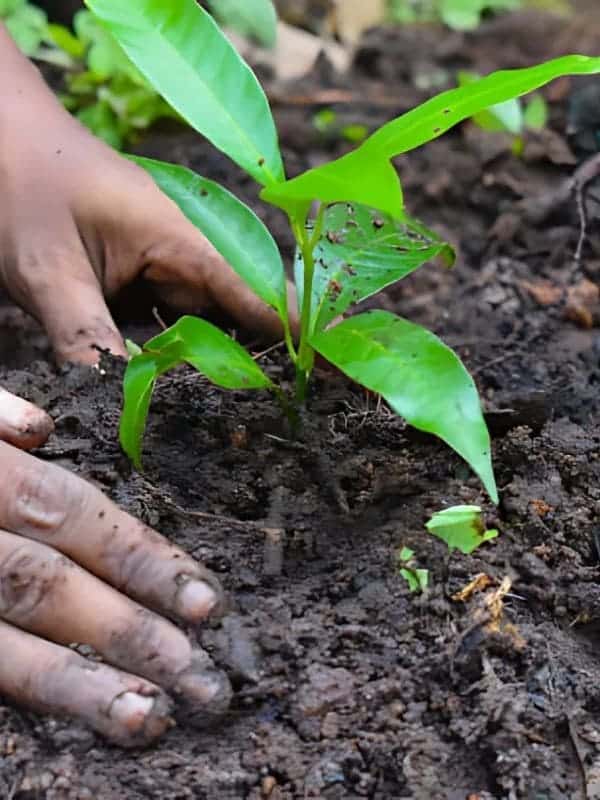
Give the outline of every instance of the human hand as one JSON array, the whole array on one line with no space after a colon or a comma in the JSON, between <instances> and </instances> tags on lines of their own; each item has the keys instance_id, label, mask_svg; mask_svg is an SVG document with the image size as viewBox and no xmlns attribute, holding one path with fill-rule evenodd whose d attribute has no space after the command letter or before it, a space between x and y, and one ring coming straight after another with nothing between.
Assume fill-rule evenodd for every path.
<instances>
[{"instance_id":1,"label":"human hand","mask_svg":"<svg viewBox=\"0 0 600 800\"><path fill-rule=\"evenodd\" d=\"M140 275L152 283L161 299L184 313L196 313L214 306L222 309L249 330L274 338L282 334L278 316L254 295L201 233L186 218L143 171L99 141L64 110L42 80L36 69L16 51L6 31L0 26L0 164L0 286L45 326L59 361L97 362L99 347L125 356L124 344L103 298L113 296Z\"/></svg>"},{"instance_id":2,"label":"human hand","mask_svg":"<svg viewBox=\"0 0 600 800\"><path fill-rule=\"evenodd\" d=\"M23 450L41 445L53 428L49 417L34 406L0 389L0 459L5 477L0 486L0 695L47 713L70 715L81 719L114 742L126 747L150 743L173 724L171 694L180 700L187 716L201 724L225 712L232 692L227 677L215 668L207 654L192 643L167 617L194 626L223 610L223 594L215 577L167 540L120 510L97 489L67 471L35 458ZM104 660L87 660L68 646L74 643L90 645Z\"/></svg>"}]
</instances>

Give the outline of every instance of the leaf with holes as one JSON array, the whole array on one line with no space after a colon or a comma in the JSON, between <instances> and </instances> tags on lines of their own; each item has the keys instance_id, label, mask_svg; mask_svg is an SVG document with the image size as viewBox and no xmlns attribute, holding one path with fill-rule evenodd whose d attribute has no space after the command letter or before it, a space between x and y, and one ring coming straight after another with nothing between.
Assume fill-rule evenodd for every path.
<instances>
[{"instance_id":1,"label":"leaf with holes","mask_svg":"<svg viewBox=\"0 0 600 800\"><path fill-rule=\"evenodd\" d=\"M453 264L454 254L451 248L434 233L416 221L407 217L401 222L370 208L356 204L336 204L325 211L323 221L323 234L313 252L315 265L311 309L311 332L322 330L334 319L342 314L351 306L377 293L389 285L402 279L427 262L439 256L449 265ZM303 260L298 253L295 266L295 278L301 307L303 291Z\"/></svg>"}]
</instances>

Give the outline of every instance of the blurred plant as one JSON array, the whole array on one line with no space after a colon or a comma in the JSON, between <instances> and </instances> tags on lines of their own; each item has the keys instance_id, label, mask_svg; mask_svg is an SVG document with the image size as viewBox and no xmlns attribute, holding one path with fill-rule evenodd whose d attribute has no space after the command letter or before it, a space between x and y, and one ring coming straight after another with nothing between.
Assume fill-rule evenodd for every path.
<instances>
[{"instance_id":1,"label":"blurred plant","mask_svg":"<svg viewBox=\"0 0 600 800\"><path fill-rule=\"evenodd\" d=\"M179 117L152 87L132 63L115 39L94 17L89 10L80 10L73 18L73 32L62 25L48 25L48 37L57 50L67 55L72 60L65 75L65 91L61 97L64 104L87 127L113 147L120 149L159 118Z\"/></svg>"},{"instance_id":2,"label":"blurred plant","mask_svg":"<svg viewBox=\"0 0 600 800\"><path fill-rule=\"evenodd\" d=\"M388 13L391 20L403 24L421 22L441 22L455 30L472 30L478 27L484 15L490 13L498 13L514 10L528 6L563 14L568 13L570 8L568 0L388 0Z\"/></svg>"},{"instance_id":3,"label":"blurred plant","mask_svg":"<svg viewBox=\"0 0 600 800\"><path fill-rule=\"evenodd\" d=\"M211 12L220 24L237 32L245 37L253 39L265 47L271 48L275 46L277 35L277 13L273 4L272 0L207 0L207 4Z\"/></svg>"},{"instance_id":4,"label":"blurred plant","mask_svg":"<svg viewBox=\"0 0 600 800\"><path fill-rule=\"evenodd\" d=\"M365 140L370 132L367 126L359 123L347 123L342 120L335 111L329 108L325 108L317 112L313 117L313 124L316 130L324 136L327 140L334 141L342 139L353 144L359 144Z\"/></svg>"},{"instance_id":5,"label":"blurred plant","mask_svg":"<svg viewBox=\"0 0 600 800\"><path fill-rule=\"evenodd\" d=\"M514 155L521 155L524 145L524 136L527 130L539 131L545 128L548 118L548 107L542 95L534 94L529 102L525 103L521 98L514 98L502 103L493 105L472 117L472 121L483 130L491 132L502 132L510 134L514 137L512 148ZM459 72L458 77L459 86L464 86L480 79L479 75L469 72Z\"/></svg>"},{"instance_id":6,"label":"blurred plant","mask_svg":"<svg viewBox=\"0 0 600 800\"><path fill-rule=\"evenodd\" d=\"M64 69L64 90L61 95L62 102L86 127L114 148L119 149L132 142L159 118L181 118L154 89L133 64L110 32L98 22L89 10L82 9L74 15L73 30L61 25L50 24L44 11L26 0L0 0L0 16L20 48L26 55ZM242 34L256 39L266 47L275 44L277 19L272 0L209 0L208 5L220 21Z\"/></svg>"},{"instance_id":7,"label":"blurred plant","mask_svg":"<svg viewBox=\"0 0 600 800\"><path fill-rule=\"evenodd\" d=\"M47 18L43 11L25 0L0 0L0 19L4 22L13 38L24 53L29 56L34 56L46 38Z\"/></svg>"},{"instance_id":8,"label":"blurred plant","mask_svg":"<svg viewBox=\"0 0 600 800\"><path fill-rule=\"evenodd\" d=\"M397 562L399 573L406 581L411 592L423 592L427 589L429 581L429 570L417 568L413 550L407 547L402 547L397 554Z\"/></svg>"}]
</instances>

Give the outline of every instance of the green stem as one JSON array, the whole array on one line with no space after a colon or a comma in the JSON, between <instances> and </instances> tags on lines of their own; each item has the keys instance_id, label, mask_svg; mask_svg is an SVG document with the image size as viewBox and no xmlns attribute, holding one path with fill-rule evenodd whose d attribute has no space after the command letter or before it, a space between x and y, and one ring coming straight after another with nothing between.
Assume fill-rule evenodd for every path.
<instances>
[{"instance_id":1,"label":"green stem","mask_svg":"<svg viewBox=\"0 0 600 800\"><path fill-rule=\"evenodd\" d=\"M311 322L311 311L312 291L314 275L314 262L313 251L322 233L323 219L323 207L321 204L316 218L312 235L309 236L304 222L300 223L297 219L292 222L293 231L302 253L304 275L303 298L301 313L301 324L300 341L296 366L296 399L301 404L305 402L309 377L314 365L314 351L309 342Z\"/></svg>"}]
</instances>

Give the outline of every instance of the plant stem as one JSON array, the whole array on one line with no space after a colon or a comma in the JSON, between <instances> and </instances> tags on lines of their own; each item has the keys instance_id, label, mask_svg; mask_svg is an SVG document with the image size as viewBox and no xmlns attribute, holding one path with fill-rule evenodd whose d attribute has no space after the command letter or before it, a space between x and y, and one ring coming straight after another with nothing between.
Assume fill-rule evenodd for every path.
<instances>
[{"instance_id":1,"label":"plant stem","mask_svg":"<svg viewBox=\"0 0 600 800\"><path fill-rule=\"evenodd\" d=\"M314 351L309 342L311 318L312 293L314 274L314 261L313 252L322 232L324 206L320 205L315 221L314 228L310 236L307 230L305 223L299 224L297 220L293 221L292 227L302 255L304 276L303 287L303 300L301 312L301 324L300 341L296 366L296 401L301 404L305 403L309 377L314 364Z\"/></svg>"}]
</instances>

